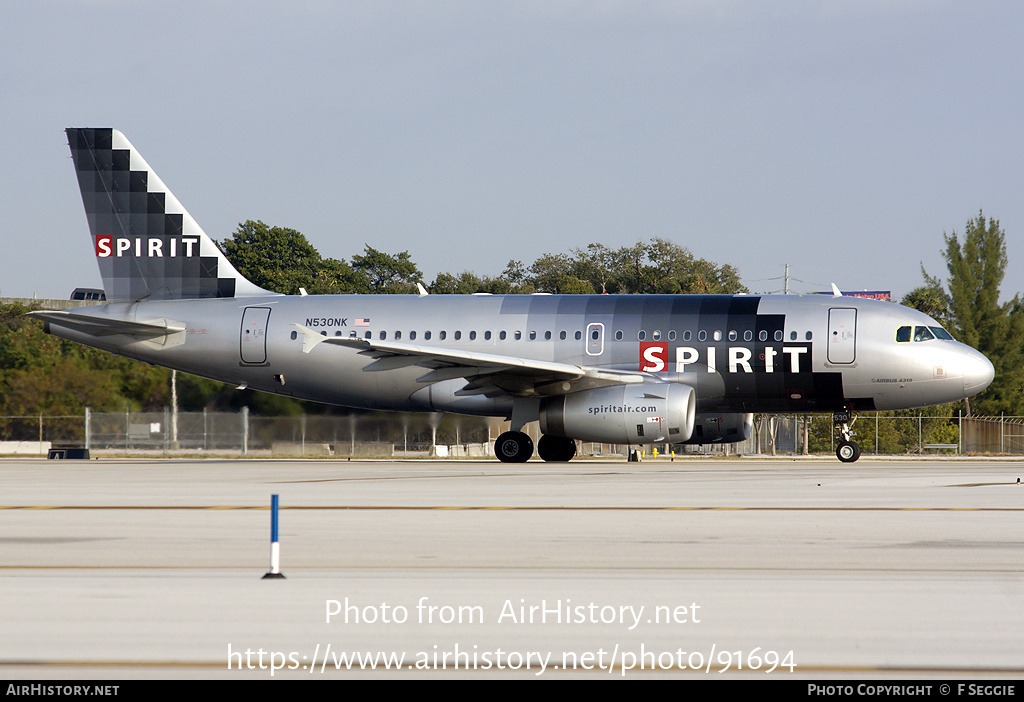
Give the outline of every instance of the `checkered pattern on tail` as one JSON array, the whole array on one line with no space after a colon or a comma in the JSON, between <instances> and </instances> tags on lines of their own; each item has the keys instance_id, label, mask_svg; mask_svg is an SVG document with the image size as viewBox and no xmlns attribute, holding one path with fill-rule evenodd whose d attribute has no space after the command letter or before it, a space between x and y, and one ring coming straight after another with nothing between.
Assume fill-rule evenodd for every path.
<instances>
[{"instance_id":1,"label":"checkered pattern on tail","mask_svg":"<svg viewBox=\"0 0 1024 702\"><path fill-rule=\"evenodd\" d=\"M107 301L121 301L229 297L266 294L241 277L123 135L114 129L68 128L67 134L106 295Z\"/></svg>"}]
</instances>

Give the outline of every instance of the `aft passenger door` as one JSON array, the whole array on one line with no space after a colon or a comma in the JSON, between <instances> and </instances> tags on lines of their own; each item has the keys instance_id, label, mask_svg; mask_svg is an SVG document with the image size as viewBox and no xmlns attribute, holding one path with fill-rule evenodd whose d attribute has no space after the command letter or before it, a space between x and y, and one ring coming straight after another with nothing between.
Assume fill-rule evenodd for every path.
<instances>
[{"instance_id":1,"label":"aft passenger door","mask_svg":"<svg viewBox=\"0 0 1024 702\"><path fill-rule=\"evenodd\" d=\"M856 324L857 310L853 308L831 308L829 312L829 330L827 356L829 363L836 364L850 364L854 362L856 357Z\"/></svg>"},{"instance_id":2,"label":"aft passenger door","mask_svg":"<svg viewBox=\"0 0 1024 702\"><path fill-rule=\"evenodd\" d=\"M267 348L266 343L267 329L271 308L263 307L248 307L244 309L240 333L240 352L242 364L267 364Z\"/></svg>"}]
</instances>

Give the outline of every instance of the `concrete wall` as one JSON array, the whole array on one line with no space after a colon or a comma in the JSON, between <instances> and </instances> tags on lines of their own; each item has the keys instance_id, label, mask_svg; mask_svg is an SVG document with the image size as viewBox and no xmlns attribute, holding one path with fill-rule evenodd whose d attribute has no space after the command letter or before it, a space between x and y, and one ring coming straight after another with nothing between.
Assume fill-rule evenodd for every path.
<instances>
[{"instance_id":1,"label":"concrete wall","mask_svg":"<svg viewBox=\"0 0 1024 702\"><path fill-rule=\"evenodd\" d=\"M65 300L60 300L33 298L12 298L4 297L0 299L0 304L19 304L43 310L59 311L98 304L103 304L95 301Z\"/></svg>"}]
</instances>

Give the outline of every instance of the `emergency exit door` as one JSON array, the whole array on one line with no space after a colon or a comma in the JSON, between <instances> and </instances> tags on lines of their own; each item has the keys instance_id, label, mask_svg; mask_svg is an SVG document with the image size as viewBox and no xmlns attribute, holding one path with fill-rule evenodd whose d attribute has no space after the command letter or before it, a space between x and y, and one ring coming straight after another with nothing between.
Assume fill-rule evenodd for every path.
<instances>
[{"instance_id":1,"label":"emergency exit door","mask_svg":"<svg viewBox=\"0 0 1024 702\"><path fill-rule=\"evenodd\" d=\"M601 323L592 323L588 325L586 332L586 354L593 356L598 356L603 353L604 333L604 325Z\"/></svg>"},{"instance_id":2,"label":"emergency exit door","mask_svg":"<svg viewBox=\"0 0 1024 702\"><path fill-rule=\"evenodd\" d=\"M850 364L854 362L856 357L856 324L857 310L853 308L832 308L829 312L829 329L827 359L831 364Z\"/></svg>"},{"instance_id":3,"label":"emergency exit door","mask_svg":"<svg viewBox=\"0 0 1024 702\"><path fill-rule=\"evenodd\" d=\"M246 307L243 314L240 336L240 347L241 361L246 364L265 364L267 360L267 350L266 343L267 329L271 308L261 307Z\"/></svg>"}]
</instances>

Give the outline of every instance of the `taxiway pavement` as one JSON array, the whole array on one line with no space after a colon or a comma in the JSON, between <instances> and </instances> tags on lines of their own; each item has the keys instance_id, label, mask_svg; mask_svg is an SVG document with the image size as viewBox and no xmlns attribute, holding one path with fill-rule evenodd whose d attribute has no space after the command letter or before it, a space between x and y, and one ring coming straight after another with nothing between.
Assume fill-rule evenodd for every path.
<instances>
[{"instance_id":1,"label":"taxiway pavement","mask_svg":"<svg viewBox=\"0 0 1024 702\"><path fill-rule=\"evenodd\" d=\"M853 465L824 460L691 459L637 463L596 461L508 466L495 461L125 460L58 461L7 459L0 462L0 672L7 678L214 678L380 676L716 676L851 677L1020 677L1024 670L1024 490L1020 460L862 460ZM270 565L270 500L280 495L281 580L262 580Z\"/></svg>"}]
</instances>

